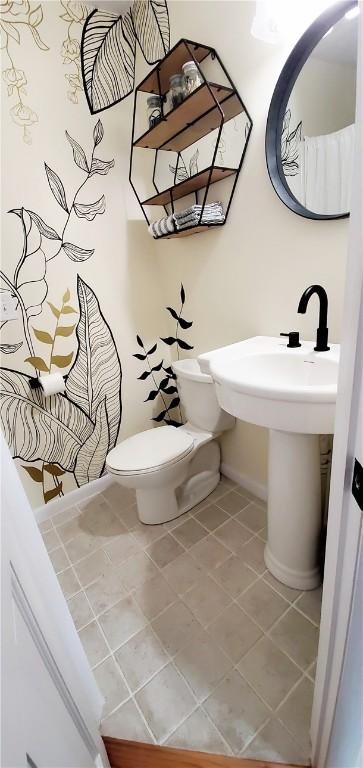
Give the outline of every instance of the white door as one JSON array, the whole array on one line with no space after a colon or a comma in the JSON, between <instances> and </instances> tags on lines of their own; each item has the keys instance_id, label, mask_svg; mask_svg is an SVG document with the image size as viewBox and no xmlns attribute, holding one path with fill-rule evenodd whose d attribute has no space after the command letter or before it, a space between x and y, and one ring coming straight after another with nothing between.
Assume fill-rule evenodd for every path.
<instances>
[{"instance_id":1,"label":"white door","mask_svg":"<svg viewBox=\"0 0 363 768\"><path fill-rule=\"evenodd\" d=\"M102 700L39 532L6 444L1 436L1 659L1 768L87 768L109 765L98 729L102 705Z\"/></svg>"}]
</instances>

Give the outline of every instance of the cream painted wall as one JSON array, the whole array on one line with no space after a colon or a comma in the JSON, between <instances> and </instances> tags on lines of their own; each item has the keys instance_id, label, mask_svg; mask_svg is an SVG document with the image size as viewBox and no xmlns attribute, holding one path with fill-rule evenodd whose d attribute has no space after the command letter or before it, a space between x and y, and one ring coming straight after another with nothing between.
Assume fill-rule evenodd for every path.
<instances>
[{"instance_id":1,"label":"cream painted wall","mask_svg":"<svg viewBox=\"0 0 363 768\"><path fill-rule=\"evenodd\" d=\"M255 39L249 34L256 4L248 0L241 2L216 1L186 2L180 0L169 3L173 44L182 36L216 47L250 112L254 123L250 142L233 201L227 225L219 230L177 240L155 242L154 247L165 296L182 277L189 297L189 312L195 321L193 337L196 354L258 334L278 335L280 331L299 329L306 340L314 338L318 314L317 302L311 301L306 316L297 316L297 307L301 292L312 283L323 283L329 295L329 321L331 342L340 340L348 226L348 221L311 221L298 217L283 205L276 195L269 180L264 155L264 137L267 114L272 92L281 69L291 49L304 29L298 28L296 18L292 18L291 38L282 46L273 46ZM267 434L265 430L241 423L222 439L223 460L237 471L248 476L258 483L265 484L267 469Z\"/></svg>"}]
</instances>

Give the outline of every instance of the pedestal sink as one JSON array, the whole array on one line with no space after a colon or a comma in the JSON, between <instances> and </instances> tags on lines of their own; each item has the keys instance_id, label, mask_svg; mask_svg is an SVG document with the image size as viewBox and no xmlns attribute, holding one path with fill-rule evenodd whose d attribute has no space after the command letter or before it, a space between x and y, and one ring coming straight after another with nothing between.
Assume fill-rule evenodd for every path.
<instances>
[{"instance_id":1,"label":"pedestal sink","mask_svg":"<svg viewBox=\"0 0 363 768\"><path fill-rule=\"evenodd\" d=\"M315 588L321 581L318 557L321 526L321 494L319 434L333 434L340 346L334 344L327 352L314 352L314 342L301 341L301 348L289 349L279 337L255 337L199 356L198 360L202 371L211 375L215 383L218 400L223 409L237 418L269 429L268 496L268 539L265 550L265 565L277 579L291 587L306 590Z\"/></svg>"}]
</instances>

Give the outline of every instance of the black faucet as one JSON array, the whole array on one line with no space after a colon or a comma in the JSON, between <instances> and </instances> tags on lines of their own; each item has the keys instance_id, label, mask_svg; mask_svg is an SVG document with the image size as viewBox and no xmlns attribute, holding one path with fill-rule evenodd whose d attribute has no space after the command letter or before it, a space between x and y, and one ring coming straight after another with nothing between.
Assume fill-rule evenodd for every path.
<instances>
[{"instance_id":1,"label":"black faucet","mask_svg":"<svg viewBox=\"0 0 363 768\"><path fill-rule=\"evenodd\" d=\"M313 294L317 294L320 302L319 317L319 327L317 328L316 345L314 348L315 351L327 351L331 348L328 345L328 329L327 324L328 302L327 294L324 288L320 285L312 285L306 289L300 299L298 307L298 313L305 314L309 300Z\"/></svg>"}]
</instances>

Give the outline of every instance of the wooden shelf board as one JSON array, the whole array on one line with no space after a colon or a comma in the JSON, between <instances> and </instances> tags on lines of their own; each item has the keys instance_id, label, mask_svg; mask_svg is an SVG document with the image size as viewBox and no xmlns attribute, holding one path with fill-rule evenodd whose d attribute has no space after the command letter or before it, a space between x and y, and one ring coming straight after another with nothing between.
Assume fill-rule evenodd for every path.
<instances>
[{"instance_id":1,"label":"wooden shelf board","mask_svg":"<svg viewBox=\"0 0 363 768\"><path fill-rule=\"evenodd\" d=\"M167 55L160 64L159 69L161 94L163 95L168 91L170 86L169 81L170 76L177 73L182 72L182 65L192 59L185 43L182 39ZM138 86L137 90L146 92L159 94L159 89L157 73L157 68L155 68ZM196 60L200 63L211 53L214 52L211 48L186 40Z\"/></svg>"},{"instance_id":2,"label":"wooden shelf board","mask_svg":"<svg viewBox=\"0 0 363 768\"><path fill-rule=\"evenodd\" d=\"M210 166L197 174L165 190L142 202L142 205L165 205L171 203L171 197L176 200L199 190L207 186L209 176ZM236 173L238 169L232 168L225 168L215 166L212 171L210 184L213 184Z\"/></svg>"},{"instance_id":3,"label":"wooden shelf board","mask_svg":"<svg viewBox=\"0 0 363 768\"><path fill-rule=\"evenodd\" d=\"M177 238L186 237L202 232L206 231L215 227L219 227L224 226L224 222L222 223L199 225L181 230L154 238L155 240L168 239L173 239Z\"/></svg>"},{"instance_id":4,"label":"wooden shelf board","mask_svg":"<svg viewBox=\"0 0 363 768\"><path fill-rule=\"evenodd\" d=\"M180 151L189 146L219 126L221 121L221 114L207 85L203 84L177 107L169 112L161 122L138 138L134 143L135 147ZM243 107L235 91L228 87L210 83L210 89L219 103L227 121L243 111Z\"/></svg>"}]
</instances>

